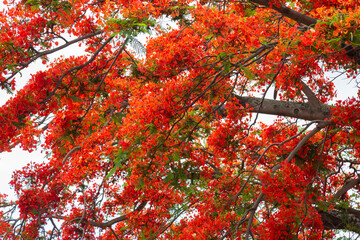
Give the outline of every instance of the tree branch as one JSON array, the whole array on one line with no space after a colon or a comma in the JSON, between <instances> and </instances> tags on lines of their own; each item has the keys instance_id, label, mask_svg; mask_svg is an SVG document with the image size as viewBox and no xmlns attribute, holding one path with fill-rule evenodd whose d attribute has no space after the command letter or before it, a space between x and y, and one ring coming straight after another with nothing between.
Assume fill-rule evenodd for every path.
<instances>
[{"instance_id":1,"label":"tree branch","mask_svg":"<svg viewBox=\"0 0 360 240\"><path fill-rule=\"evenodd\" d=\"M66 154L67 155L63 158L62 163L63 164L65 164L66 161L70 156L72 154L76 151L81 149L81 146L77 146L73 148Z\"/></svg>"},{"instance_id":2,"label":"tree branch","mask_svg":"<svg viewBox=\"0 0 360 240\"><path fill-rule=\"evenodd\" d=\"M71 41L69 41L62 45L58 47L41 52L38 53L30 57L30 59L24 63L20 63L21 68L17 71L11 74L7 79L8 80L12 78L19 72L25 68L31 63L35 61L37 59L43 56L45 56L61 50L73 44L91 37L93 37L102 33L104 32L102 31L97 31L92 33L91 33L78 38Z\"/></svg>"},{"instance_id":3,"label":"tree branch","mask_svg":"<svg viewBox=\"0 0 360 240\"><path fill-rule=\"evenodd\" d=\"M250 2L257 4L263 5L267 7L269 7L280 13L284 16L289 18L292 19L300 24L303 24L309 26L314 25L317 23L317 19L311 17L296 11L282 4L279 6L276 5L278 4L272 4L270 7L270 1L268 0L250 0Z\"/></svg>"},{"instance_id":4,"label":"tree branch","mask_svg":"<svg viewBox=\"0 0 360 240\"><path fill-rule=\"evenodd\" d=\"M299 142L295 148L289 155L287 158L287 162L289 162L293 159L295 155L311 137L312 137L323 128L332 123L329 121L324 121L320 122L316 128L315 128L310 132ZM249 237L253 220L256 210L265 195L263 192L261 192L252 207L251 210L247 227L245 239L249 239ZM277 164L272 168L271 173L272 174L273 174L283 166L279 164Z\"/></svg>"},{"instance_id":5,"label":"tree branch","mask_svg":"<svg viewBox=\"0 0 360 240\"><path fill-rule=\"evenodd\" d=\"M290 154L289 154L287 158L287 162L289 162L294 158L296 154L309 140L312 137L322 129L332 123L330 122L332 121L322 121L300 141Z\"/></svg>"},{"instance_id":6,"label":"tree branch","mask_svg":"<svg viewBox=\"0 0 360 240\"><path fill-rule=\"evenodd\" d=\"M274 4L270 5L271 0L250 0L250 2L268 7L278 12L284 16L289 18L295 21L299 24L303 26L313 26L317 24L318 19L317 19L296 11L284 5L284 4L280 3L280 6L277 6L277 4ZM358 47L354 47L350 44L341 43L341 47L346 51L345 53L349 58L353 60L358 64L360 64L360 48Z\"/></svg>"},{"instance_id":7,"label":"tree branch","mask_svg":"<svg viewBox=\"0 0 360 240\"><path fill-rule=\"evenodd\" d=\"M333 195L332 202L336 202L335 201L340 199L347 191L359 184L360 184L360 177L359 175L357 179L354 179L349 182L345 184L344 185L344 186Z\"/></svg>"},{"instance_id":8,"label":"tree branch","mask_svg":"<svg viewBox=\"0 0 360 240\"><path fill-rule=\"evenodd\" d=\"M48 101L56 92L58 88L59 88L63 78L73 71L78 71L83 68L90 64L90 63L94 61L97 56L102 50L114 37L109 37L93 54L88 61L81 65L77 66L74 67L68 70L60 76L60 77L57 81L55 88L51 91L45 99L39 102L41 104L42 104Z\"/></svg>"},{"instance_id":9,"label":"tree branch","mask_svg":"<svg viewBox=\"0 0 360 240\"><path fill-rule=\"evenodd\" d=\"M129 214L125 214L121 216L113 219L107 222L101 222L89 221L89 224L97 227L104 228L111 227L112 225L122 221L124 221L128 218ZM144 201L133 211L135 212L140 211L146 206L147 202L148 201Z\"/></svg>"},{"instance_id":10,"label":"tree branch","mask_svg":"<svg viewBox=\"0 0 360 240\"><path fill-rule=\"evenodd\" d=\"M302 88L303 86L302 90L307 97L309 103L313 105L315 107L320 107L322 103L321 102L316 96L314 92L311 90L309 86L302 81L301 80Z\"/></svg>"},{"instance_id":11,"label":"tree branch","mask_svg":"<svg viewBox=\"0 0 360 240\"><path fill-rule=\"evenodd\" d=\"M339 229L352 231L357 233L360 234L360 211L356 210L357 209L347 208L349 209L338 210L326 211L318 210L319 215L320 214L323 224L325 230L328 230Z\"/></svg>"},{"instance_id":12,"label":"tree branch","mask_svg":"<svg viewBox=\"0 0 360 240\"><path fill-rule=\"evenodd\" d=\"M321 104L318 106L314 106L310 103L305 103L282 101L274 100L258 98L254 97L245 97L234 95L238 99L240 104L245 108L251 108L250 111L255 112L274 115L292 117L297 118L305 120L323 120L331 118L331 111L330 106L325 104ZM221 109L222 112L226 109Z\"/></svg>"},{"instance_id":13,"label":"tree branch","mask_svg":"<svg viewBox=\"0 0 360 240\"><path fill-rule=\"evenodd\" d=\"M103 222L89 221L89 223L90 225L102 228L104 228L110 227L114 224L119 222L124 221L127 219L129 214L126 214L111 220L107 222Z\"/></svg>"}]
</instances>

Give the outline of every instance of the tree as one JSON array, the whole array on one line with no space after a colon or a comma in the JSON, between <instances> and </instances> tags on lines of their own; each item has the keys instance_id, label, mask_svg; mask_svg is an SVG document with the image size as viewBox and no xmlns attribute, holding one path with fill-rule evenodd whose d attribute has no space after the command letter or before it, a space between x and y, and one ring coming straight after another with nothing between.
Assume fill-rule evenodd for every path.
<instances>
[{"instance_id":1,"label":"tree","mask_svg":"<svg viewBox=\"0 0 360 240\"><path fill-rule=\"evenodd\" d=\"M15 91L15 78L39 59L48 67L43 71L34 70L26 86L15 94L0 110L0 151L9 151L17 145L30 152L41 145L48 157L44 164L32 163L14 173L11 184L18 197L16 201L9 201L4 194L0 195L2 212L0 231L1 239L333 239L338 229L360 234L359 185L360 144L359 95L344 101L336 101L336 88L327 73L338 71L350 80L357 77L360 60L360 11L357 0L287 1L271 0L226 1L154 0L150 1L130 0L39 0L5 1L0 17L0 54L1 88L10 92ZM83 56L48 60L51 54L78 44L86 47ZM262 123L263 114L277 116L271 124ZM143 35L148 37L145 48L139 40ZM268 97L274 88L274 97Z\"/></svg>"}]
</instances>

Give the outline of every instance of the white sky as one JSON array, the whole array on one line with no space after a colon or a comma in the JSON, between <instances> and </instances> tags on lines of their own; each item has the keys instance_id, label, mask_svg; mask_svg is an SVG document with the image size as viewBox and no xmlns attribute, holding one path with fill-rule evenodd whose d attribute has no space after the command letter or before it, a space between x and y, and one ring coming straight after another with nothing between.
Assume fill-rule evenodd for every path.
<instances>
[{"instance_id":1,"label":"white sky","mask_svg":"<svg viewBox=\"0 0 360 240\"><path fill-rule=\"evenodd\" d=\"M0 153L0 193L9 195L9 199L15 199L14 192L10 188L9 183L14 170L18 170L25 166L31 162L35 162L39 163L45 161L45 154L41 153L41 149L39 149L30 153L21 149L20 147L16 147L10 152L6 152ZM42 60L38 59L32 64L27 68L23 70L21 76L19 73L16 77L16 91L17 91L23 88L31 77L31 74L35 74L37 71L45 70L47 65L41 64ZM62 55L65 56L76 55L80 55L85 53L78 45L77 43L72 46L64 49L60 51L49 56L49 60L52 61ZM7 94L5 90L0 90L0 106L4 105L9 98L16 95ZM60 45L62 43L59 41Z\"/></svg>"}]
</instances>

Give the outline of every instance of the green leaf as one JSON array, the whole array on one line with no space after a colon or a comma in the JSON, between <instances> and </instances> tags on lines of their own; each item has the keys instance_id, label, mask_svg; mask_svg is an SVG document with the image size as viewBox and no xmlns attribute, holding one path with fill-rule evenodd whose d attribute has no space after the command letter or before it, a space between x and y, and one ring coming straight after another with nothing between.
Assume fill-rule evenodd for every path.
<instances>
[{"instance_id":1,"label":"green leaf","mask_svg":"<svg viewBox=\"0 0 360 240\"><path fill-rule=\"evenodd\" d=\"M31 6L35 5L39 5L39 0L29 0L25 2L25 5L31 5Z\"/></svg>"},{"instance_id":2,"label":"green leaf","mask_svg":"<svg viewBox=\"0 0 360 240\"><path fill-rule=\"evenodd\" d=\"M230 71L231 63L229 60L226 60L223 64L224 68L224 72L227 73Z\"/></svg>"},{"instance_id":3,"label":"green leaf","mask_svg":"<svg viewBox=\"0 0 360 240\"><path fill-rule=\"evenodd\" d=\"M32 11L38 10L39 8L39 4L35 4L37 5L32 5L31 8Z\"/></svg>"},{"instance_id":4,"label":"green leaf","mask_svg":"<svg viewBox=\"0 0 360 240\"><path fill-rule=\"evenodd\" d=\"M143 231L141 231L141 240L146 240L146 238Z\"/></svg>"},{"instance_id":5,"label":"green leaf","mask_svg":"<svg viewBox=\"0 0 360 240\"><path fill-rule=\"evenodd\" d=\"M205 36L205 39L209 39L213 37L213 34L209 34L211 35Z\"/></svg>"},{"instance_id":6,"label":"green leaf","mask_svg":"<svg viewBox=\"0 0 360 240\"><path fill-rule=\"evenodd\" d=\"M255 75L245 67L243 65L239 65L240 69L242 69L246 77L251 80L252 79L254 79Z\"/></svg>"},{"instance_id":7,"label":"green leaf","mask_svg":"<svg viewBox=\"0 0 360 240\"><path fill-rule=\"evenodd\" d=\"M220 52L222 53L218 54L217 59L221 59L226 57L227 55L227 53L225 52Z\"/></svg>"},{"instance_id":8,"label":"green leaf","mask_svg":"<svg viewBox=\"0 0 360 240\"><path fill-rule=\"evenodd\" d=\"M290 46L292 46L296 45L300 42L302 41L299 39L295 41L290 43Z\"/></svg>"},{"instance_id":9,"label":"green leaf","mask_svg":"<svg viewBox=\"0 0 360 240\"><path fill-rule=\"evenodd\" d=\"M326 41L326 43L330 43L339 42L341 39L341 37L332 39Z\"/></svg>"},{"instance_id":10,"label":"green leaf","mask_svg":"<svg viewBox=\"0 0 360 240\"><path fill-rule=\"evenodd\" d=\"M116 33L112 33L111 36L112 37L113 37L120 34L120 32L114 32Z\"/></svg>"},{"instance_id":11,"label":"green leaf","mask_svg":"<svg viewBox=\"0 0 360 240\"><path fill-rule=\"evenodd\" d=\"M56 97L57 101L58 104L61 109L62 104L61 105L62 101L61 103L61 99L60 95L55 93L54 96Z\"/></svg>"},{"instance_id":12,"label":"green leaf","mask_svg":"<svg viewBox=\"0 0 360 240\"><path fill-rule=\"evenodd\" d=\"M134 24L135 26L148 27L147 24L143 23L136 23Z\"/></svg>"},{"instance_id":13,"label":"green leaf","mask_svg":"<svg viewBox=\"0 0 360 240\"><path fill-rule=\"evenodd\" d=\"M151 33L146 29L142 27L141 29L140 27L140 32L141 32L149 34Z\"/></svg>"},{"instance_id":14,"label":"green leaf","mask_svg":"<svg viewBox=\"0 0 360 240\"><path fill-rule=\"evenodd\" d=\"M69 95L67 96L75 102L82 102L84 101L80 98L75 96Z\"/></svg>"},{"instance_id":15,"label":"green leaf","mask_svg":"<svg viewBox=\"0 0 360 240\"><path fill-rule=\"evenodd\" d=\"M174 178L174 174L171 172L169 172L165 178L165 182L172 182L172 181Z\"/></svg>"},{"instance_id":16,"label":"green leaf","mask_svg":"<svg viewBox=\"0 0 360 240\"><path fill-rule=\"evenodd\" d=\"M173 154L173 157L174 161L179 162L181 159L181 157L179 153L177 152Z\"/></svg>"},{"instance_id":17,"label":"green leaf","mask_svg":"<svg viewBox=\"0 0 360 240\"><path fill-rule=\"evenodd\" d=\"M119 149L118 153L115 159L114 160L115 165L114 166L107 175L106 178L110 178L122 165L123 162L127 159L128 159L128 152L123 150Z\"/></svg>"}]
</instances>

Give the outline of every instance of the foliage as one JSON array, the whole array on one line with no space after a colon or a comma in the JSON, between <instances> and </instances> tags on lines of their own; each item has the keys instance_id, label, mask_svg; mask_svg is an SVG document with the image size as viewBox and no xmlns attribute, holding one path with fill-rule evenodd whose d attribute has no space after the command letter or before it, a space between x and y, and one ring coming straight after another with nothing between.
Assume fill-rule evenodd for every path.
<instances>
[{"instance_id":1,"label":"foliage","mask_svg":"<svg viewBox=\"0 0 360 240\"><path fill-rule=\"evenodd\" d=\"M0 88L14 92L17 78L26 68L34 70L28 83L0 108L0 151L9 151L18 145L30 152L40 146L48 156L45 163L32 163L14 172L11 184L18 198L12 202L1 194L0 237L4 239L333 239L338 228L360 234L359 188L360 140L360 95L341 101L336 101L336 88L327 73L341 70L349 80L357 77L360 61L360 8L357 0L282 0L252 0L248 1L188 0L28 0L3 0L4 8L0 13ZM48 55L76 45L86 46L83 56L60 57L50 62ZM278 116L271 124L262 123L262 113ZM36 71L33 64L40 58L47 70ZM274 89L274 101L265 96ZM146 37L146 46L140 42Z\"/></svg>"}]
</instances>

